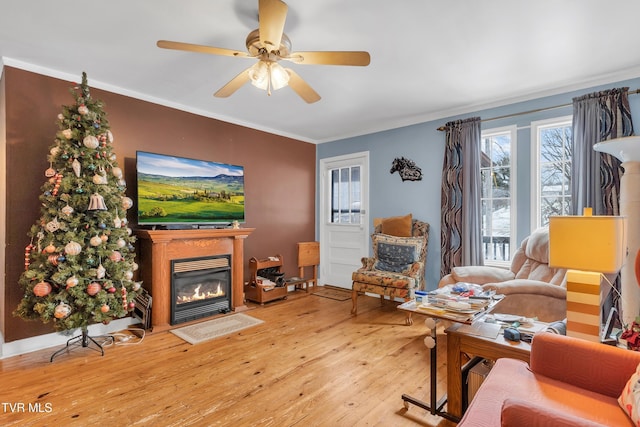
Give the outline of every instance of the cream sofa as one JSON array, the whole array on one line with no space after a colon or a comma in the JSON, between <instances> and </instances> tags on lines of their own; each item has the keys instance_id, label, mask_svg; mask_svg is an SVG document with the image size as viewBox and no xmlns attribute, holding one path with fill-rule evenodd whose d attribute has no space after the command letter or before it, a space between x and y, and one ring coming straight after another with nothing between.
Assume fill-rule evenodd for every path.
<instances>
[{"instance_id":1,"label":"cream sofa","mask_svg":"<svg viewBox=\"0 0 640 427\"><path fill-rule=\"evenodd\" d=\"M509 269L487 266L468 266L454 267L450 274L444 276L439 283L439 287L461 282L472 283L482 285L485 290L495 290L497 295L503 293L504 297L494 309L496 313L516 314L528 317L537 317L540 321L551 322L561 320L566 317L566 284L565 280L566 270L562 269L554 269L549 267L549 237L548 228L540 228L524 239L514 255Z\"/></svg>"}]
</instances>

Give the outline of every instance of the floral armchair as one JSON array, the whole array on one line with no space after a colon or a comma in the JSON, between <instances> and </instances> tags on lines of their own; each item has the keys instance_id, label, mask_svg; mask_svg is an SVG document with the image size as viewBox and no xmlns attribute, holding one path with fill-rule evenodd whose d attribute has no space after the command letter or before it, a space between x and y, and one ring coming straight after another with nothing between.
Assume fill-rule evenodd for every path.
<instances>
[{"instance_id":1,"label":"floral armchair","mask_svg":"<svg viewBox=\"0 0 640 427\"><path fill-rule=\"evenodd\" d=\"M379 295L383 305L385 296L392 300L396 298L401 298L407 301L413 298L415 290L425 290L424 272L426 259L429 227L428 223L413 219L409 215L404 217L396 217L384 219L376 226L372 235L373 257L362 257L362 267L352 273L352 314L357 316L357 299L360 293L370 293ZM398 220L406 222L405 232L401 232L388 226L389 222ZM407 313L406 325L412 324L411 313Z\"/></svg>"}]
</instances>

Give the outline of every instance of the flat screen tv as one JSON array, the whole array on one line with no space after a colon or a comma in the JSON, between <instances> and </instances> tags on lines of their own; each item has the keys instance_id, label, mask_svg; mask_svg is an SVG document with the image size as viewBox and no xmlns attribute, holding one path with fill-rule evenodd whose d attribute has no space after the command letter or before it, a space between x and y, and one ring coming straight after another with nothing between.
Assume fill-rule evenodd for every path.
<instances>
[{"instance_id":1,"label":"flat screen tv","mask_svg":"<svg viewBox=\"0 0 640 427\"><path fill-rule=\"evenodd\" d=\"M155 153L137 151L136 156L138 225L142 226L166 225L164 226L228 225L234 221L245 222L244 176L244 168L240 166Z\"/></svg>"}]
</instances>

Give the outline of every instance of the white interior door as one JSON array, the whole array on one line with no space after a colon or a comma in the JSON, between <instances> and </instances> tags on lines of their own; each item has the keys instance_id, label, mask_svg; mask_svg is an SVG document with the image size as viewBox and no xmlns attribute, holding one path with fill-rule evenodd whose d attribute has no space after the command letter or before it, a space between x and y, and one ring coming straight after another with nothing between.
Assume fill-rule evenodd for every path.
<instances>
[{"instance_id":1,"label":"white interior door","mask_svg":"<svg viewBox=\"0 0 640 427\"><path fill-rule=\"evenodd\" d=\"M320 275L324 284L351 289L351 273L361 266L361 258L369 253L368 189L369 177L369 152L362 152L337 157L327 158L320 161L321 178L320 183L320 225L321 269Z\"/></svg>"}]
</instances>

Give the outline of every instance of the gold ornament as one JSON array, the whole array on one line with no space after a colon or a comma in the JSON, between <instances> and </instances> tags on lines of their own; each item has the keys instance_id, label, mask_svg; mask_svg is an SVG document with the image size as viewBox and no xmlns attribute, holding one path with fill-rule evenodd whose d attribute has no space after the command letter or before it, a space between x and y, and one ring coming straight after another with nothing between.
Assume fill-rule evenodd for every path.
<instances>
[{"instance_id":1,"label":"gold ornament","mask_svg":"<svg viewBox=\"0 0 640 427\"><path fill-rule=\"evenodd\" d=\"M90 196L90 202L87 210L90 211L103 210L107 210L107 208L104 199L100 194L96 193L95 193Z\"/></svg>"},{"instance_id":2,"label":"gold ornament","mask_svg":"<svg viewBox=\"0 0 640 427\"><path fill-rule=\"evenodd\" d=\"M72 241L65 246L65 253L73 256L77 255L81 252L82 248L82 247L78 242Z\"/></svg>"},{"instance_id":3,"label":"gold ornament","mask_svg":"<svg viewBox=\"0 0 640 427\"><path fill-rule=\"evenodd\" d=\"M71 308L68 304L61 302L55 307L54 312L54 316L58 319L62 319L66 317L70 314L71 310Z\"/></svg>"},{"instance_id":4,"label":"gold ornament","mask_svg":"<svg viewBox=\"0 0 640 427\"><path fill-rule=\"evenodd\" d=\"M72 168L74 172L74 173L79 179L81 172L81 164L75 157L72 163Z\"/></svg>"},{"instance_id":5,"label":"gold ornament","mask_svg":"<svg viewBox=\"0 0 640 427\"><path fill-rule=\"evenodd\" d=\"M98 246L103 243L103 242L102 238L96 235L90 239L90 244L95 247Z\"/></svg>"},{"instance_id":6,"label":"gold ornament","mask_svg":"<svg viewBox=\"0 0 640 427\"><path fill-rule=\"evenodd\" d=\"M52 233L60 229L60 224L58 221L57 217L53 220L49 222L45 225L46 230Z\"/></svg>"},{"instance_id":7,"label":"gold ornament","mask_svg":"<svg viewBox=\"0 0 640 427\"><path fill-rule=\"evenodd\" d=\"M74 276L70 276L66 281L67 289L77 286L79 282L78 278Z\"/></svg>"},{"instance_id":8,"label":"gold ornament","mask_svg":"<svg viewBox=\"0 0 640 427\"><path fill-rule=\"evenodd\" d=\"M122 205L125 210L126 210L130 209L133 205L133 202L131 198L127 197L123 197L122 200Z\"/></svg>"},{"instance_id":9,"label":"gold ornament","mask_svg":"<svg viewBox=\"0 0 640 427\"><path fill-rule=\"evenodd\" d=\"M83 144L88 148L93 149L97 148L99 146L99 142L97 138L95 136L91 135L87 135L83 140Z\"/></svg>"},{"instance_id":10,"label":"gold ornament","mask_svg":"<svg viewBox=\"0 0 640 427\"><path fill-rule=\"evenodd\" d=\"M71 206L67 204L66 206L61 209L61 212L66 215L69 216L74 212L74 210Z\"/></svg>"},{"instance_id":11,"label":"gold ornament","mask_svg":"<svg viewBox=\"0 0 640 427\"><path fill-rule=\"evenodd\" d=\"M105 277L106 271L106 270L101 263L97 268L96 271L96 275L97 279L101 279Z\"/></svg>"}]
</instances>

